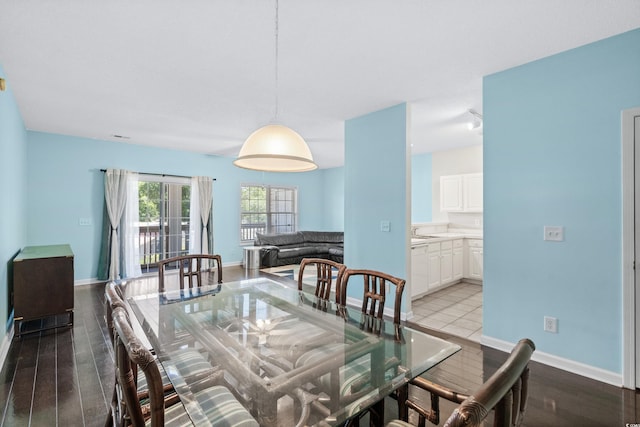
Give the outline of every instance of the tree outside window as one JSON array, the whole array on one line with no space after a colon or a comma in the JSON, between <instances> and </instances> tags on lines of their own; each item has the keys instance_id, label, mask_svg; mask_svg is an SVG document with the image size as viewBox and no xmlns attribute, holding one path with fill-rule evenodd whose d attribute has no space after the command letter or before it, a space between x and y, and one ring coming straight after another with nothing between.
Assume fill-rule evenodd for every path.
<instances>
[{"instance_id":1,"label":"tree outside window","mask_svg":"<svg viewBox=\"0 0 640 427\"><path fill-rule=\"evenodd\" d=\"M143 272L147 272L154 268L156 263L160 260L188 253L189 245L190 194L191 190L189 183L177 183L154 180L146 181L140 180L138 190L139 212L141 263Z\"/></svg>"}]
</instances>

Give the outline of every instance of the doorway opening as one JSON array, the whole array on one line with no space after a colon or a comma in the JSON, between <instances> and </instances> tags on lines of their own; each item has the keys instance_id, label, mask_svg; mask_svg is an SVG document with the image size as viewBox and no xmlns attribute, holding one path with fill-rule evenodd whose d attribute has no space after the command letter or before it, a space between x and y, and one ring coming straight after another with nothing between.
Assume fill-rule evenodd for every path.
<instances>
[{"instance_id":1,"label":"doorway opening","mask_svg":"<svg viewBox=\"0 0 640 427\"><path fill-rule=\"evenodd\" d=\"M635 273L635 269L640 251L636 251L636 247L640 244L640 107L622 111L622 169L623 221L622 239L623 243L622 257L623 301L622 311L623 321L623 359L622 376L624 387L634 389L640 384L640 340L636 340L636 335L640 330L640 303L639 278Z\"/></svg>"}]
</instances>

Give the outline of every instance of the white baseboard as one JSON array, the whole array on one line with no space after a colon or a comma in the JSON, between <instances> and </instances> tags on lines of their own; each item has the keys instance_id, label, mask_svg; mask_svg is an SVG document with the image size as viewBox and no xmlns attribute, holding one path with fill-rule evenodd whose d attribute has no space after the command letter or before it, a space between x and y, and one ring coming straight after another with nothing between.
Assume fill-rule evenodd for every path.
<instances>
[{"instance_id":1,"label":"white baseboard","mask_svg":"<svg viewBox=\"0 0 640 427\"><path fill-rule=\"evenodd\" d=\"M7 332L7 333L0 344L0 371L4 366L4 365L12 340L14 333L13 321L12 324Z\"/></svg>"},{"instance_id":2,"label":"white baseboard","mask_svg":"<svg viewBox=\"0 0 640 427\"><path fill-rule=\"evenodd\" d=\"M87 279L83 279L75 280L74 283L74 287L77 286L91 285L92 284L101 283L103 284L107 282L106 280L100 280L97 278L91 278Z\"/></svg>"},{"instance_id":3,"label":"white baseboard","mask_svg":"<svg viewBox=\"0 0 640 427\"><path fill-rule=\"evenodd\" d=\"M547 353L536 350L532 356L532 360L543 364L563 370L605 383L619 387L623 387L622 374L595 367ZM504 351L508 353L512 350L515 344L483 335L481 338L481 344L493 348Z\"/></svg>"}]
</instances>

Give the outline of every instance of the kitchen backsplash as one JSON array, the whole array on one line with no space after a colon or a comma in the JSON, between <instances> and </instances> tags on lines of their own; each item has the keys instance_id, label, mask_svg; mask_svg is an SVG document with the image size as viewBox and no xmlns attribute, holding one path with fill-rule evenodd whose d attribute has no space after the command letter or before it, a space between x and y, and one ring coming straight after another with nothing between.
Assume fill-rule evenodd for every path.
<instances>
[{"instance_id":1,"label":"kitchen backsplash","mask_svg":"<svg viewBox=\"0 0 640 427\"><path fill-rule=\"evenodd\" d=\"M483 229L483 213L456 213L448 212L449 228L477 229Z\"/></svg>"}]
</instances>

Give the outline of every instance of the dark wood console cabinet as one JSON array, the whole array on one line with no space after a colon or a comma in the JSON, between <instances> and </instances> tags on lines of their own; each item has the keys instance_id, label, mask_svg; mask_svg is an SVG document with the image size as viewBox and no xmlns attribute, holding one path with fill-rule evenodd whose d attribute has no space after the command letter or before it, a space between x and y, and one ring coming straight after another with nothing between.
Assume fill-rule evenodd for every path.
<instances>
[{"instance_id":1,"label":"dark wood console cabinet","mask_svg":"<svg viewBox=\"0 0 640 427\"><path fill-rule=\"evenodd\" d=\"M25 247L13 260L14 323L14 334L18 337L23 333L34 332L46 329L73 325L74 297L74 270L73 265L74 255L69 245L51 245L49 246L33 246ZM58 320L64 315L63 324Z\"/></svg>"}]
</instances>

